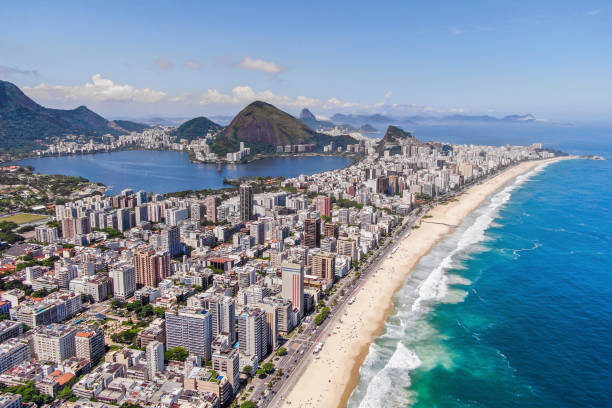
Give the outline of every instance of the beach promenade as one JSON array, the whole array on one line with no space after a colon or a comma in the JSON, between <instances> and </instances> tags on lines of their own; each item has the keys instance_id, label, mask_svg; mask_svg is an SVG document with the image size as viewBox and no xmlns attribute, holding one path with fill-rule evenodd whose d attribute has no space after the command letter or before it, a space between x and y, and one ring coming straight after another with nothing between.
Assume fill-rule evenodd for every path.
<instances>
[{"instance_id":1,"label":"beach promenade","mask_svg":"<svg viewBox=\"0 0 612 408\"><path fill-rule=\"evenodd\" d=\"M467 189L453 200L436 206L429 211L427 218L421 220L420 227L402 235L393 244L397 249L390 252L369 275L355 294L355 301L336 310L324 333L316 340L325 343L317 359L310 353L292 376L268 406L273 407L307 407L328 408L345 406L359 379L359 369L367 355L370 344L382 331L387 317L392 310L395 294L402 286L416 265L443 238L453 231L469 214L480 206L487 198L516 177L539 165L564 159L563 158L524 162L505 170L501 173Z\"/></svg>"}]
</instances>

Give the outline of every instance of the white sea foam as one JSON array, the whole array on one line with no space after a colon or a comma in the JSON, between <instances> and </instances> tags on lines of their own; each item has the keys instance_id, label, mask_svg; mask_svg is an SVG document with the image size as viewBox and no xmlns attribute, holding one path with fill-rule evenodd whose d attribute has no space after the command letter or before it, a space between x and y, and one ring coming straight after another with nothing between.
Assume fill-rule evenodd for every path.
<instances>
[{"instance_id":1,"label":"white sea foam","mask_svg":"<svg viewBox=\"0 0 612 408\"><path fill-rule=\"evenodd\" d=\"M422 363L418 355L398 341L395 351L387 363L369 382L366 393L359 406L363 408L380 408L381 406L394 407L404 406L408 403L409 395L403 388L410 385L410 381L409 372L419 367Z\"/></svg>"}]
</instances>

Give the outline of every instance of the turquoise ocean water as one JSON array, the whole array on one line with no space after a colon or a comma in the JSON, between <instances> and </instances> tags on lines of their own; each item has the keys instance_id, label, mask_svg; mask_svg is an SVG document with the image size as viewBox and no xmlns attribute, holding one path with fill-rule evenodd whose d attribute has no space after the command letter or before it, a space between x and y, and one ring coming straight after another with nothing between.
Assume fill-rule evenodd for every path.
<instances>
[{"instance_id":1,"label":"turquoise ocean water","mask_svg":"<svg viewBox=\"0 0 612 408\"><path fill-rule=\"evenodd\" d=\"M372 345L360 372L360 381L349 402L349 407L612 407L612 161L571 160L539 168L512 181L467 218L458 229L425 257L396 297L394 311L387 321L385 332ZM604 149L611 139L598 139L598 150L589 152L611 157L612 149Z\"/></svg>"}]
</instances>

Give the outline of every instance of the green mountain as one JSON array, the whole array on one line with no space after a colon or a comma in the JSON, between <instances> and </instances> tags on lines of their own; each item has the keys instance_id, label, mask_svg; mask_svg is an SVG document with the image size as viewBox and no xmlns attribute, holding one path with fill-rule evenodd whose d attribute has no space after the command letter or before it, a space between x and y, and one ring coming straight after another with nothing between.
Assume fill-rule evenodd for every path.
<instances>
[{"instance_id":1,"label":"green mountain","mask_svg":"<svg viewBox=\"0 0 612 408\"><path fill-rule=\"evenodd\" d=\"M223 127L205 117L201 117L197 117L185 122L171 133L177 138L177 140L183 139L192 140L205 137L208 132L215 133L221 130Z\"/></svg>"},{"instance_id":2,"label":"green mountain","mask_svg":"<svg viewBox=\"0 0 612 408\"><path fill-rule=\"evenodd\" d=\"M398 127L390 125L392 126L388 126L386 133L377 146L377 150L380 154L385 150L398 150L400 144L404 144L421 146L425 144L411 134Z\"/></svg>"},{"instance_id":3,"label":"green mountain","mask_svg":"<svg viewBox=\"0 0 612 408\"><path fill-rule=\"evenodd\" d=\"M126 120L115 120L111 122L118 126L122 129L128 132L141 132L151 127L148 125L136 122L134 122Z\"/></svg>"},{"instance_id":4,"label":"green mountain","mask_svg":"<svg viewBox=\"0 0 612 408\"><path fill-rule=\"evenodd\" d=\"M257 101L246 106L215 139L211 146L211 151L220 155L224 155L228 152L239 151L240 142L245 142L246 146L251 148L252 153L274 153L277 145L299 144L318 143L317 133L301 121L268 103Z\"/></svg>"},{"instance_id":5,"label":"green mountain","mask_svg":"<svg viewBox=\"0 0 612 408\"><path fill-rule=\"evenodd\" d=\"M84 106L71 110L51 109L41 106L28 97L15 85L6 81L0 81L0 154L14 154L27 153L40 148L46 143L50 143L53 137L64 137L68 135L83 136L88 140L92 138L98 141L104 134L117 135L130 132L117 123L109 121ZM123 120L123 125L132 128L137 124Z\"/></svg>"}]
</instances>

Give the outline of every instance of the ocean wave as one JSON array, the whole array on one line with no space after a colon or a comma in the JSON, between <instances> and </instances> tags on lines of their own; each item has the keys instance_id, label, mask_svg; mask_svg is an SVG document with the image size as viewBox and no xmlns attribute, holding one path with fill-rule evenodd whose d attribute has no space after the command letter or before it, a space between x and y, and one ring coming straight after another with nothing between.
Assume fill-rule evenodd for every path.
<instances>
[{"instance_id":1,"label":"ocean wave","mask_svg":"<svg viewBox=\"0 0 612 408\"><path fill-rule=\"evenodd\" d=\"M456 255L463 252L470 247L484 240L486 230L490 227L500 208L510 199L512 191L541 171L549 164L544 162L530 171L515 178L513 183L507 186L497 193L492 196L488 205L484 208L482 213L474 221L462 234L453 250L445 256L442 260L420 285L417 291L418 295L412 306L412 312L423 311L422 304L428 301L439 301L445 298L448 293L448 278L444 271L451 269Z\"/></svg>"},{"instance_id":2,"label":"ocean wave","mask_svg":"<svg viewBox=\"0 0 612 408\"><path fill-rule=\"evenodd\" d=\"M410 379L409 372L421 366L422 362L414 351L411 350L398 341L395 351L385 366L373 376L369 382L366 392L359 406L361 408L380 408L381 406L392 407L400 407L405 405L410 402L410 394L402 388L410 385Z\"/></svg>"}]
</instances>

